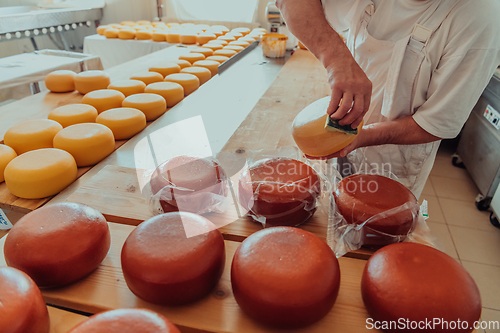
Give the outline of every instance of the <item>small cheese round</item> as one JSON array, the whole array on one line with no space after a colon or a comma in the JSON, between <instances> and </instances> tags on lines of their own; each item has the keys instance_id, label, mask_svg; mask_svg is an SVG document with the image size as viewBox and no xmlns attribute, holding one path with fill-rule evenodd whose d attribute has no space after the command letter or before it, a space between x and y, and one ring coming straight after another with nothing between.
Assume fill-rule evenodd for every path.
<instances>
[{"instance_id":1,"label":"small cheese round","mask_svg":"<svg viewBox=\"0 0 500 333\"><path fill-rule=\"evenodd\" d=\"M223 45L214 43L208 43L202 46L205 48L211 49L214 53L217 50L221 50L223 47Z\"/></svg>"},{"instance_id":2,"label":"small cheese round","mask_svg":"<svg viewBox=\"0 0 500 333\"><path fill-rule=\"evenodd\" d=\"M208 44L218 44L224 46L228 45L229 42L224 40L217 39L217 40L210 41ZM204 47L206 47L205 45Z\"/></svg>"},{"instance_id":3,"label":"small cheese round","mask_svg":"<svg viewBox=\"0 0 500 333\"><path fill-rule=\"evenodd\" d=\"M224 35L224 32L223 32L219 30L209 29L211 30L206 31L213 34L217 37L215 38L217 38Z\"/></svg>"},{"instance_id":4,"label":"small cheese round","mask_svg":"<svg viewBox=\"0 0 500 333\"><path fill-rule=\"evenodd\" d=\"M27 199L37 199L51 196L58 193L72 183L77 178L77 166L73 157L65 151L59 149L49 148L45 148L28 152L15 158L9 163L5 169L4 174L7 187L11 193L19 197Z\"/></svg>"},{"instance_id":5,"label":"small cheese round","mask_svg":"<svg viewBox=\"0 0 500 333\"><path fill-rule=\"evenodd\" d=\"M221 64L228 60L229 60L229 58L224 56L218 56L212 55L214 56L210 56L205 59L207 60L211 60L219 62Z\"/></svg>"},{"instance_id":6,"label":"small cheese round","mask_svg":"<svg viewBox=\"0 0 500 333\"><path fill-rule=\"evenodd\" d=\"M213 25L212 24L211 29L220 31L225 34L229 32L230 30L230 29L223 25Z\"/></svg>"},{"instance_id":7,"label":"small cheese round","mask_svg":"<svg viewBox=\"0 0 500 333\"><path fill-rule=\"evenodd\" d=\"M201 45L205 44L212 40L215 40L217 37L214 33L206 32L202 33L200 33L197 37L197 42L200 46Z\"/></svg>"},{"instance_id":8,"label":"small cheese round","mask_svg":"<svg viewBox=\"0 0 500 333\"><path fill-rule=\"evenodd\" d=\"M56 121L48 119L36 119L23 122L15 125L8 129L4 136L4 144L14 149L18 155L20 155L26 152L43 148L52 148L53 144L52 142L54 137L63 127Z\"/></svg>"},{"instance_id":9,"label":"small cheese round","mask_svg":"<svg viewBox=\"0 0 500 333\"><path fill-rule=\"evenodd\" d=\"M111 27L112 28L107 28L104 32L104 36L107 38L118 38L119 30Z\"/></svg>"},{"instance_id":10,"label":"small cheese round","mask_svg":"<svg viewBox=\"0 0 500 333\"><path fill-rule=\"evenodd\" d=\"M123 25L129 26L133 26L137 25L137 22L133 21L125 20L126 21L121 21L120 24Z\"/></svg>"},{"instance_id":11,"label":"small cheese round","mask_svg":"<svg viewBox=\"0 0 500 333\"><path fill-rule=\"evenodd\" d=\"M158 83L153 83L147 86L145 90L145 93L157 94L163 97L166 101L168 107L172 107L182 100L184 97L184 89L182 85L178 83L172 82L156 82Z\"/></svg>"},{"instance_id":12,"label":"small cheese round","mask_svg":"<svg viewBox=\"0 0 500 333\"><path fill-rule=\"evenodd\" d=\"M73 156L78 166L81 167L95 165L114 151L115 147L115 142L113 132L107 127L101 124L95 123L83 123L69 126L60 131L54 138L54 147L67 151Z\"/></svg>"},{"instance_id":13,"label":"small cheese round","mask_svg":"<svg viewBox=\"0 0 500 333\"><path fill-rule=\"evenodd\" d=\"M235 253L231 267L231 281L234 297L241 309L252 318L267 325L282 329L294 329L309 325L323 318L332 308L338 295L340 284L340 269L338 261L333 252L325 242L312 233L294 227L273 227L258 231L245 239Z\"/></svg>"},{"instance_id":14,"label":"small cheese round","mask_svg":"<svg viewBox=\"0 0 500 333\"><path fill-rule=\"evenodd\" d=\"M0 144L0 183L4 181L4 171L6 167L17 155L15 151L15 150L8 146L3 144Z\"/></svg>"},{"instance_id":15,"label":"small cheese round","mask_svg":"<svg viewBox=\"0 0 500 333\"><path fill-rule=\"evenodd\" d=\"M177 73L175 74L171 74L166 77L165 76L165 81L174 82L180 84L184 89L184 95L187 96L199 88L200 84L200 81L197 76L193 75L194 74L181 73Z\"/></svg>"},{"instance_id":16,"label":"small cheese round","mask_svg":"<svg viewBox=\"0 0 500 333\"><path fill-rule=\"evenodd\" d=\"M49 333L50 329L50 320L46 304L38 287L32 279L25 273L17 269L10 267L0 267L0 314L0 325L2 332L15 333Z\"/></svg>"},{"instance_id":17,"label":"small cheese round","mask_svg":"<svg viewBox=\"0 0 500 333\"><path fill-rule=\"evenodd\" d=\"M185 44L196 44L197 42L197 34L195 33L191 33L185 32L187 33L181 33L180 36L180 43Z\"/></svg>"},{"instance_id":18,"label":"small cheese round","mask_svg":"<svg viewBox=\"0 0 500 333\"><path fill-rule=\"evenodd\" d=\"M179 65L181 69L192 66L191 62L190 62L186 60L180 59L176 59L178 60L169 60L169 62L173 62Z\"/></svg>"},{"instance_id":19,"label":"small cheese round","mask_svg":"<svg viewBox=\"0 0 500 333\"><path fill-rule=\"evenodd\" d=\"M215 76L218 72L218 67L220 64L219 62L212 60L199 60L194 63L193 66L202 67L206 68L210 70L212 74L212 76Z\"/></svg>"},{"instance_id":20,"label":"small cheese round","mask_svg":"<svg viewBox=\"0 0 500 333\"><path fill-rule=\"evenodd\" d=\"M122 106L125 107L135 108L141 111L145 114L147 121L151 121L156 119L165 113L167 107L165 98L157 94L147 93L142 93L129 96L123 101Z\"/></svg>"},{"instance_id":21,"label":"small cheese round","mask_svg":"<svg viewBox=\"0 0 500 333\"><path fill-rule=\"evenodd\" d=\"M125 98L125 95L119 91L112 89L100 89L87 93L82 99L81 103L91 105L100 113L106 110L114 108L121 107L122 103Z\"/></svg>"},{"instance_id":22,"label":"small cheese round","mask_svg":"<svg viewBox=\"0 0 500 333\"><path fill-rule=\"evenodd\" d=\"M226 34L226 35L218 37L217 39L220 40L226 41L228 42L237 40L236 39L236 37L229 35Z\"/></svg>"},{"instance_id":23,"label":"small cheese round","mask_svg":"<svg viewBox=\"0 0 500 333\"><path fill-rule=\"evenodd\" d=\"M69 331L68 333L94 333L98 332L115 333L175 333L180 333L179 329L166 318L158 313L145 309L129 308L131 309L118 309L99 313L90 317Z\"/></svg>"},{"instance_id":24,"label":"small cheese round","mask_svg":"<svg viewBox=\"0 0 500 333\"><path fill-rule=\"evenodd\" d=\"M105 30L111 27L108 25L102 25L98 27L97 26L96 32L100 35L104 35Z\"/></svg>"},{"instance_id":25,"label":"small cheese round","mask_svg":"<svg viewBox=\"0 0 500 333\"><path fill-rule=\"evenodd\" d=\"M152 40L154 41L161 42L166 41L166 33L162 31L157 31L159 32L153 32L152 35Z\"/></svg>"},{"instance_id":26,"label":"small cheese round","mask_svg":"<svg viewBox=\"0 0 500 333\"><path fill-rule=\"evenodd\" d=\"M102 214L93 208L77 203L65 202L44 206L29 213L20 219L9 232L5 241L4 250L5 258L8 265L24 271L41 287L58 287L72 283L86 276L96 269L105 257L110 247L110 233L108 225Z\"/></svg>"},{"instance_id":27,"label":"small cheese round","mask_svg":"<svg viewBox=\"0 0 500 333\"><path fill-rule=\"evenodd\" d=\"M142 73L132 76L131 79L136 80L142 81L144 84L148 85L155 82L162 82L164 78L160 73L154 72L142 72Z\"/></svg>"},{"instance_id":28,"label":"small cheese round","mask_svg":"<svg viewBox=\"0 0 500 333\"><path fill-rule=\"evenodd\" d=\"M211 72L208 68L196 66L191 66L193 67L187 67L181 70L181 73L185 73L192 74L196 76L197 76L200 81L200 85L202 85L206 82L212 77L212 73Z\"/></svg>"},{"instance_id":29,"label":"small cheese round","mask_svg":"<svg viewBox=\"0 0 500 333\"><path fill-rule=\"evenodd\" d=\"M70 70L58 70L50 73L46 76L45 80L45 84L48 89L53 92L70 92L75 90L75 85L74 80L76 73Z\"/></svg>"},{"instance_id":30,"label":"small cheese round","mask_svg":"<svg viewBox=\"0 0 500 333\"><path fill-rule=\"evenodd\" d=\"M213 55L213 50L209 48L199 47L193 49L189 52L194 53L200 53L204 55L206 57Z\"/></svg>"},{"instance_id":31,"label":"small cheese round","mask_svg":"<svg viewBox=\"0 0 500 333\"><path fill-rule=\"evenodd\" d=\"M157 64L149 69L149 71L160 73L163 77L163 78L167 76L168 75L180 72L181 68L177 63L173 62L163 62Z\"/></svg>"},{"instance_id":32,"label":"small cheese round","mask_svg":"<svg viewBox=\"0 0 500 333\"><path fill-rule=\"evenodd\" d=\"M228 46L224 46L222 50L232 50L237 52L237 53L243 50L244 48L244 47L236 45L226 45Z\"/></svg>"},{"instance_id":33,"label":"small cheese round","mask_svg":"<svg viewBox=\"0 0 500 333\"><path fill-rule=\"evenodd\" d=\"M190 53L183 55L179 56L179 59L182 60L186 60L193 64L197 61L206 59L205 58L205 56L203 54L199 53Z\"/></svg>"},{"instance_id":34,"label":"small cheese round","mask_svg":"<svg viewBox=\"0 0 500 333\"><path fill-rule=\"evenodd\" d=\"M132 79L128 80L122 80L114 81L109 85L107 89L111 89L116 90L120 92L126 97L135 94L139 93L143 93L146 86L146 84L139 80L135 80Z\"/></svg>"},{"instance_id":35,"label":"small cheese round","mask_svg":"<svg viewBox=\"0 0 500 333\"><path fill-rule=\"evenodd\" d=\"M255 37L250 36L247 36L243 37L239 39L238 38L238 42L244 42L242 41L247 42L250 44L257 40L257 38Z\"/></svg>"},{"instance_id":36,"label":"small cheese round","mask_svg":"<svg viewBox=\"0 0 500 333\"><path fill-rule=\"evenodd\" d=\"M123 29L118 32L118 38L121 39L134 39L136 35L136 31L133 29Z\"/></svg>"},{"instance_id":37,"label":"small cheese round","mask_svg":"<svg viewBox=\"0 0 500 333\"><path fill-rule=\"evenodd\" d=\"M222 49L214 51L214 55L216 55L225 56L229 58L235 55L237 52L233 50L225 49Z\"/></svg>"},{"instance_id":38,"label":"small cheese round","mask_svg":"<svg viewBox=\"0 0 500 333\"><path fill-rule=\"evenodd\" d=\"M230 31L232 32L227 33L226 36L231 36L235 38L237 40L242 37L243 37L243 34L236 32Z\"/></svg>"},{"instance_id":39,"label":"small cheese round","mask_svg":"<svg viewBox=\"0 0 500 333\"><path fill-rule=\"evenodd\" d=\"M97 70L88 70L90 71L85 71L77 74L74 79L75 85L75 89L82 94L86 94L92 91L101 89L105 89L109 86L110 82L110 78L105 72Z\"/></svg>"},{"instance_id":40,"label":"small cheese round","mask_svg":"<svg viewBox=\"0 0 500 333\"><path fill-rule=\"evenodd\" d=\"M233 41L228 44L228 46L234 45L236 46L240 46L244 48L245 48L250 45L250 42L244 41L243 41L240 39L236 40L238 41Z\"/></svg>"},{"instance_id":41,"label":"small cheese round","mask_svg":"<svg viewBox=\"0 0 500 333\"><path fill-rule=\"evenodd\" d=\"M174 212L155 216L143 222L132 231L122 248L121 259L123 274L128 287L136 296L149 302L167 305L179 305L189 303L204 297L213 289L220 279L224 267L225 259L224 241L221 233L208 219L192 213L180 212ZM197 235L190 238L185 234L190 231Z\"/></svg>"},{"instance_id":42,"label":"small cheese round","mask_svg":"<svg viewBox=\"0 0 500 333\"><path fill-rule=\"evenodd\" d=\"M69 104L57 108L53 110L49 113L48 118L49 119L56 121L64 127L80 123L94 122L98 114L97 110L93 106L86 104Z\"/></svg>"},{"instance_id":43,"label":"small cheese round","mask_svg":"<svg viewBox=\"0 0 500 333\"><path fill-rule=\"evenodd\" d=\"M169 43L180 43L180 34L177 32L175 32L171 31L166 34L166 41Z\"/></svg>"},{"instance_id":44,"label":"small cheese round","mask_svg":"<svg viewBox=\"0 0 500 333\"><path fill-rule=\"evenodd\" d=\"M150 31L144 30L140 30L136 32L136 39L139 40L148 40L152 39L152 32Z\"/></svg>"},{"instance_id":45,"label":"small cheese round","mask_svg":"<svg viewBox=\"0 0 500 333\"><path fill-rule=\"evenodd\" d=\"M135 22L138 24L141 25L151 25L151 21L147 20L139 20Z\"/></svg>"},{"instance_id":46,"label":"small cheese round","mask_svg":"<svg viewBox=\"0 0 500 333\"><path fill-rule=\"evenodd\" d=\"M241 33L242 35L246 35L250 33L252 31L248 28L244 27L238 27L240 28L235 28L230 31L232 32L234 32Z\"/></svg>"},{"instance_id":47,"label":"small cheese round","mask_svg":"<svg viewBox=\"0 0 500 333\"><path fill-rule=\"evenodd\" d=\"M141 131L146 127L146 118L143 112L137 109L124 107L107 110L103 112L96 118L96 122L104 125L112 130L115 140L120 140L129 139Z\"/></svg>"}]
</instances>

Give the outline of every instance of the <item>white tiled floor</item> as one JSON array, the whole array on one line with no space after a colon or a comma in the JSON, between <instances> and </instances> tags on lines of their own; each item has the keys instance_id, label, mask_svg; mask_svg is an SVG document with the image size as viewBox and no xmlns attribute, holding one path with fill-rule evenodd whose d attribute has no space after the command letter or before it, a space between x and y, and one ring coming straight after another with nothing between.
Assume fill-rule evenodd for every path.
<instances>
[{"instance_id":1,"label":"white tiled floor","mask_svg":"<svg viewBox=\"0 0 500 333\"><path fill-rule=\"evenodd\" d=\"M455 258L467 269L476 282L481 293L483 305L482 319L486 321L500 321L500 230L491 225L489 221L489 212L482 212L477 210L474 200L479 191L465 169L454 167L451 162L451 155L455 151L444 143L440 149L430 176L422 193L420 201L424 199L428 201L429 215L427 222L433 235L438 237L446 253ZM500 332L500 330L486 330L485 333Z\"/></svg>"}]
</instances>

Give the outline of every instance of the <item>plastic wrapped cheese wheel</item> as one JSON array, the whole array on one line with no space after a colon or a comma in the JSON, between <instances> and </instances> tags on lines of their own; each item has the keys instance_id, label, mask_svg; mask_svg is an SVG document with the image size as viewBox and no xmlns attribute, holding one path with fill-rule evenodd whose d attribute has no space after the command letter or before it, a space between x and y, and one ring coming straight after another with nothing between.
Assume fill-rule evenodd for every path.
<instances>
[{"instance_id":1,"label":"plastic wrapped cheese wheel","mask_svg":"<svg viewBox=\"0 0 500 333\"><path fill-rule=\"evenodd\" d=\"M108 87L108 89L111 89L116 90L120 92L126 97L135 94L139 93L143 93L146 86L147 85L143 82L139 80L135 80L129 79L131 80L123 80L113 81Z\"/></svg>"},{"instance_id":2,"label":"plastic wrapped cheese wheel","mask_svg":"<svg viewBox=\"0 0 500 333\"><path fill-rule=\"evenodd\" d=\"M74 80L76 73L70 70L58 70L50 73L46 76L45 81L45 85L50 91L55 92L70 92L75 90Z\"/></svg>"},{"instance_id":3,"label":"plastic wrapped cheese wheel","mask_svg":"<svg viewBox=\"0 0 500 333\"><path fill-rule=\"evenodd\" d=\"M17 269L9 267L0 267L0 314L0 326L2 332L17 333L49 333L50 329L50 319L45 302L38 287L30 277L21 271Z\"/></svg>"},{"instance_id":4,"label":"plastic wrapped cheese wheel","mask_svg":"<svg viewBox=\"0 0 500 333\"><path fill-rule=\"evenodd\" d=\"M181 70L181 73L186 73L191 74L197 76L200 81L200 85L202 85L209 80L212 76L212 74L210 70L204 67L194 66L190 67L187 67Z\"/></svg>"},{"instance_id":5,"label":"plastic wrapped cheese wheel","mask_svg":"<svg viewBox=\"0 0 500 333\"><path fill-rule=\"evenodd\" d=\"M241 309L250 317L266 325L282 329L294 329L309 325L323 318L331 309L336 301L340 284L340 268L334 253L323 240L311 233L297 228L287 227L275 227L258 231L244 240L234 255L231 270L231 282L234 296Z\"/></svg>"},{"instance_id":6,"label":"plastic wrapped cheese wheel","mask_svg":"<svg viewBox=\"0 0 500 333\"><path fill-rule=\"evenodd\" d=\"M212 75L213 76L217 74L218 72L218 66L221 64L217 61L211 60L199 60L194 63L193 66L203 67L208 69L211 71Z\"/></svg>"},{"instance_id":7,"label":"plastic wrapped cheese wheel","mask_svg":"<svg viewBox=\"0 0 500 333\"><path fill-rule=\"evenodd\" d=\"M95 123L82 123L69 126L60 131L54 138L54 147L67 151L73 156L78 166L81 167L95 165L114 151L115 147L115 141L113 133L109 128L101 124Z\"/></svg>"},{"instance_id":8,"label":"plastic wrapped cheese wheel","mask_svg":"<svg viewBox=\"0 0 500 333\"><path fill-rule=\"evenodd\" d=\"M199 53L190 53L179 56L180 61L181 60L186 60L193 64L197 61L200 60L204 60L205 58L205 56L203 54Z\"/></svg>"},{"instance_id":9,"label":"plastic wrapped cheese wheel","mask_svg":"<svg viewBox=\"0 0 500 333\"><path fill-rule=\"evenodd\" d=\"M156 119L165 113L167 106L165 98L157 94L149 93L142 93L129 96L123 101L122 106L125 107L135 108L138 109L144 113L147 121L151 121Z\"/></svg>"},{"instance_id":10,"label":"plastic wrapped cheese wheel","mask_svg":"<svg viewBox=\"0 0 500 333\"><path fill-rule=\"evenodd\" d=\"M142 81L144 84L148 85L155 82L162 82L164 78L160 73L152 71L148 71L150 72L145 72L137 74L131 77L131 79L136 80Z\"/></svg>"},{"instance_id":11,"label":"plastic wrapped cheese wheel","mask_svg":"<svg viewBox=\"0 0 500 333\"><path fill-rule=\"evenodd\" d=\"M69 104L57 108L53 110L49 113L48 118L49 119L56 121L64 127L65 127L79 123L94 122L98 114L97 110L93 106L86 104Z\"/></svg>"},{"instance_id":12,"label":"plastic wrapped cheese wheel","mask_svg":"<svg viewBox=\"0 0 500 333\"><path fill-rule=\"evenodd\" d=\"M107 222L100 212L90 207L77 203L66 202L44 206L29 213L20 219L8 233L4 247L5 258L8 265L24 271L41 287L57 287L72 283L86 276L96 269L105 257L110 247L110 234Z\"/></svg>"},{"instance_id":13,"label":"plastic wrapped cheese wheel","mask_svg":"<svg viewBox=\"0 0 500 333\"><path fill-rule=\"evenodd\" d=\"M256 162L242 172L239 179L239 202L250 214L256 220L268 226L295 226L303 223L313 215L316 209L316 200L320 193L320 180L313 168L303 162L289 158L280 157L260 160Z\"/></svg>"},{"instance_id":14,"label":"plastic wrapped cheese wheel","mask_svg":"<svg viewBox=\"0 0 500 333\"><path fill-rule=\"evenodd\" d=\"M82 104L86 104L91 105L100 113L107 110L114 108L121 107L122 103L125 98L124 94L117 90L111 89L100 89L87 93L82 99Z\"/></svg>"},{"instance_id":15,"label":"plastic wrapped cheese wheel","mask_svg":"<svg viewBox=\"0 0 500 333\"><path fill-rule=\"evenodd\" d=\"M154 72L160 73L163 77L163 78L167 76L168 75L180 72L181 68L177 63L171 62L164 62L157 64L154 66L149 68L149 71Z\"/></svg>"},{"instance_id":16,"label":"plastic wrapped cheese wheel","mask_svg":"<svg viewBox=\"0 0 500 333\"><path fill-rule=\"evenodd\" d=\"M17 155L15 151L15 150L10 147L3 144L0 144L0 183L4 181L4 171L6 167Z\"/></svg>"},{"instance_id":17,"label":"plastic wrapped cheese wheel","mask_svg":"<svg viewBox=\"0 0 500 333\"><path fill-rule=\"evenodd\" d=\"M312 103L305 108L296 116L292 125L292 136L299 149L307 155L315 157L323 157L337 152L344 148L354 140L358 136L354 134L347 134L343 132L326 130L325 125L328 114L326 112L330 101L330 97L325 97ZM362 129L362 122L358 127L358 134Z\"/></svg>"},{"instance_id":18,"label":"plastic wrapped cheese wheel","mask_svg":"<svg viewBox=\"0 0 500 333\"><path fill-rule=\"evenodd\" d=\"M333 194L338 212L343 216L348 223L360 225L368 221L363 227L363 245L385 245L404 240L409 232L413 229L419 208L417 199L410 190L397 181L381 175L358 174L349 176L339 182Z\"/></svg>"},{"instance_id":19,"label":"plastic wrapped cheese wheel","mask_svg":"<svg viewBox=\"0 0 500 333\"><path fill-rule=\"evenodd\" d=\"M179 84L183 87L184 91L184 95L187 96L199 88L200 84L200 82L197 76L191 74L183 73L174 73L176 74L171 74L167 76L164 80L168 82L174 82Z\"/></svg>"},{"instance_id":20,"label":"plastic wrapped cheese wheel","mask_svg":"<svg viewBox=\"0 0 500 333\"><path fill-rule=\"evenodd\" d=\"M383 322L397 321L401 318L405 318L405 322L419 322L432 321L432 318L439 318L440 322L456 323L460 321L464 325L455 327L455 329L447 329L438 324L435 329L428 332L462 332L471 333L474 329L474 322L479 320L482 308L480 294L475 282L466 270L457 261L439 250L421 244L405 242L390 245L376 251L370 258L365 267L362 278L361 289L363 301L370 316L375 321ZM387 330L387 332L399 332L399 330Z\"/></svg>"},{"instance_id":21,"label":"plastic wrapped cheese wheel","mask_svg":"<svg viewBox=\"0 0 500 333\"><path fill-rule=\"evenodd\" d=\"M110 129L113 133L115 140L124 140L132 137L141 131L146 127L146 118L143 112L137 109L123 107L108 110L103 112L96 118L96 122L104 125Z\"/></svg>"},{"instance_id":22,"label":"plastic wrapped cheese wheel","mask_svg":"<svg viewBox=\"0 0 500 333\"><path fill-rule=\"evenodd\" d=\"M178 83L172 82L156 82L158 83L153 83L147 86L145 90L145 93L157 94L163 97L167 103L167 107L172 107L182 100L184 97L184 90L183 86Z\"/></svg>"},{"instance_id":23,"label":"plastic wrapped cheese wheel","mask_svg":"<svg viewBox=\"0 0 500 333\"><path fill-rule=\"evenodd\" d=\"M219 62L221 64L228 60L230 58L223 56L216 56L212 55L214 56L210 56L206 58L206 60L210 60Z\"/></svg>"},{"instance_id":24,"label":"plastic wrapped cheese wheel","mask_svg":"<svg viewBox=\"0 0 500 333\"><path fill-rule=\"evenodd\" d=\"M136 296L149 302L167 305L177 305L189 303L204 297L213 289L220 279L224 267L225 259L224 241L222 235L209 220L199 215L183 212L177 212L158 215L140 224L128 237L122 249L121 258L122 270L128 287ZM195 232L196 236L189 237L185 236L188 231Z\"/></svg>"},{"instance_id":25,"label":"plastic wrapped cheese wheel","mask_svg":"<svg viewBox=\"0 0 500 333\"><path fill-rule=\"evenodd\" d=\"M235 55L237 52L233 50L225 49L220 49L215 51L214 50L214 55L225 56L229 58Z\"/></svg>"},{"instance_id":26,"label":"plastic wrapped cheese wheel","mask_svg":"<svg viewBox=\"0 0 500 333\"><path fill-rule=\"evenodd\" d=\"M18 155L20 155L26 152L38 149L47 148L53 148L53 138L63 127L56 121L48 119L36 119L34 120L29 120L15 125L7 130L4 136L4 143L14 149Z\"/></svg>"},{"instance_id":27,"label":"plastic wrapped cheese wheel","mask_svg":"<svg viewBox=\"0 0 500 333\"><path fill-rule=\"evenodd\" d=\"M110 82L110 78L105 72L97 70L88 70L90 71L85 71L77 74L74 79L75 84L75 88L78 92L82 94L86 94L92 91L101 89L105 89L109 86Z\"/></svg>"},{"instance_id":28,"label":"plastic wrapped cheese wheel","mask_svg":"<svg viewBox=\"0 0 500 333\"><path fill-rule=\"evenodd\" d=\"M16 196L27 199L38 199L48 197L58 193L72 183L77 178L77 166L73 157L65 151L58 149L48 148L27 152L13 159L6 167L4 172L5 182L9 191Z\"/></svg>"}]
</instances>

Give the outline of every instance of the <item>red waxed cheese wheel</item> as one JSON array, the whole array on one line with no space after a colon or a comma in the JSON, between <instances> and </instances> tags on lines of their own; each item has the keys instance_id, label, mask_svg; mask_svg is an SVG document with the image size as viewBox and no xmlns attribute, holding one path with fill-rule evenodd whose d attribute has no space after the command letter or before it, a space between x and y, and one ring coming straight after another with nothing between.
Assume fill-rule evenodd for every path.
<instances>
[{"instance_id":1,"label":"red waxed cheese wheel","mask_svg":"<svg viewBox=\"0 0 500 333\"><path fill-rule=\"evenodd\" d=\"M120 309L103 312L92 316L72 329L67 333L144 333L180 333L179 329L166 318L159 314L150 310L133 308L135 309Z\"/></svg>"},{"instance_id":2,"label":"red waxed cheese wheel","mask_svg":"<svg viewBox=\"0 0 500 333\"><path fill-rule=\"evenodd\" d=\"M295 226L304 222L315 213L316 205L316 200L320 192L320 181L314 169L300 161L288 158L280 157L260 160L241 173L239 180L239 201L244 208L250 210L251 215L258 218L264 217L266 226Z\"/></svg>"},{"instance_id":3,"label":"red waxed cheese wheel","mask_svg":"<svg viewBox=\"0 0 500 333\"><path fill-rule=\"evenodd\" d=\"M323 318L330 310L336 301L340 284L340 270L338 262L333 252L326 243L312 233L294 227L273 227L256 232L243 241L234 256L231 269L231 279L234 296L241 309L248 315L258 321L267 325L282 328L295 328L307 326Z\"/></svg>"},{"instance_id":4,"label":"red waxed cheese wheel","mask_svg":"<svg viewBox=\"0 0 500 333\"><path fill-rule=\"evenodd\" d=\"M0 332L15 333L49 333L50 327L50 321L46 305L43 299L40 291L32 279L23 272L11 267L0 267Z\"/></svg>"},{"instance_id":5,"label":"red waxed cheese wheel","mask_svg":"<svg viewBox=\"0 0 500 333\"><path fill-rule=\"evenodd\" d=\"M213 195L218 195L224 197L227 195L226 176L224 171L218 163L212 158L199 158L182 155L173 158L161 164L154 172L151 178L151 188L153 193L159 197L160 203L164 212L183 211L195 213L204 213L209 211L214 202Z\"/></svg>"},{"instance_id":6,"label":"red waxed cheese wheel","mask_svg":"<svg viewBox=\"0 0 500 333\"><path fill-rule=\"evenodd\" d=\"M129 289L140 298L153 303L168 305L176 305L185 304L200 299L209 293L219 281L222 273L225 261L224 241L222 235L209 220L196 214L183 212L173 212L155 216L142 223L129 235L122 249L121 260L123 273ZM198 236L186 237L185 230L199 231Z\"/></svg>"},{"instance_id":7,"label":"red waxed cheese wheel","mask_svg":"<svg viewBox=\"0 0 500 333\"><path fill-rule=\"evenodd\" d=\"M436 330L425 330L425 332L436 332L449 333L456 332L469 333L473 331L473 323L480 318L482 306L479 291L474 281L466 270L454 259L442 252L425 245L406 242L389 245L378 250L368 261L363 272L361 288L363 301L370 315L374 321L396 321L403 318L418 322L427 320L432 321L434 317L449 322L466 321L471 329L441 329L441 325L435 326ZM389 330L385 332L414 332L415 330Z\"/></svg>"},{"instance_id":8,"label":"red waxed cheese wheel","mask_svg":"<svg viewBox=\"0 0 500 333\"><path fill-rule=\"evenodd\" d=\"M413 193L403 185L397 181L384 176L359 174L347 177L338 183L338 188L333 192L338 211L346 220L349 223L361 224L378 214L383 213L395 208L402 206L398 212L386 216L380 215L370 222L363 227L363 244L368 245L384 245L403 240L407 233L413 229L414 221L418 212L418 202Z\"/></svg>"},{"instance_id":9,"label":"red waxed cheese wheel","mask_svg":"<svg viewBox=\"0 0 500 333\"><path fill-rule=\"evenodd\" d=\"M21 218L8 233L4 247L4 253L7 264L25 272L34 280L39 287L57 287L72 283L86 276L98 267L108 252L110 245L110 234L108 225L101 213L90 207L76 203L60 203L43 207L33 211Z\"/></svg>"}]
</instances>

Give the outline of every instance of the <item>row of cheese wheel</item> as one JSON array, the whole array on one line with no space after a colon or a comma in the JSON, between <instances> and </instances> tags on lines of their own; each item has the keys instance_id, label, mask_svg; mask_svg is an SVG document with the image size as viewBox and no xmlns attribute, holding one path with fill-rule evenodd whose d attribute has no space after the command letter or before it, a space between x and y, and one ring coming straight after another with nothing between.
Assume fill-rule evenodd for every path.
<instances>
[{"instance_id":1,"label":"row of cheese wheel","mask_svg":"<svg viewBox=\"0 0 500 333\"><path fill-rule=\"evenodd\" d=\"M234 254L231 265L231 282L234 298L242 310L250 317L263 324L283 329L305 327L323 318L334 307L340 287L340 266L333 252L324 241L312 233L294 227L272 227L256 232L243 241ZM221 233L211 221L196 214L182 212L158 215L140 224L127 238L121 250L121 267L127 286L137 297L152 303L169 306L185 305L203 299L216 287L224 269L226 258L224 241ZM398 243L381 248L369 259L362 274L361 293L366 308L375 321L396 321L400 318L418 322L430 318L440 318L449 322L460 320L468 323L468 328L461 332L471 332L481 313L481 301L478 289L473 279L456 260L433 248L416 243ZM98 268L109 250L111 238L108 225L101 214L90 207L74 203L62 203L43 207L28 214L18 221L7 236L4 248L5 259L9 266L24 272L40 287L61 287L82 279ZM33 322L33 318L3 315L0 319L20 326ZM3 292L13 298L19 296L14 282L14 292L5 288L0 288L0 296L4 302ZM188 238L189 233L197 235Z\"/></svg>"}]
</instances>

